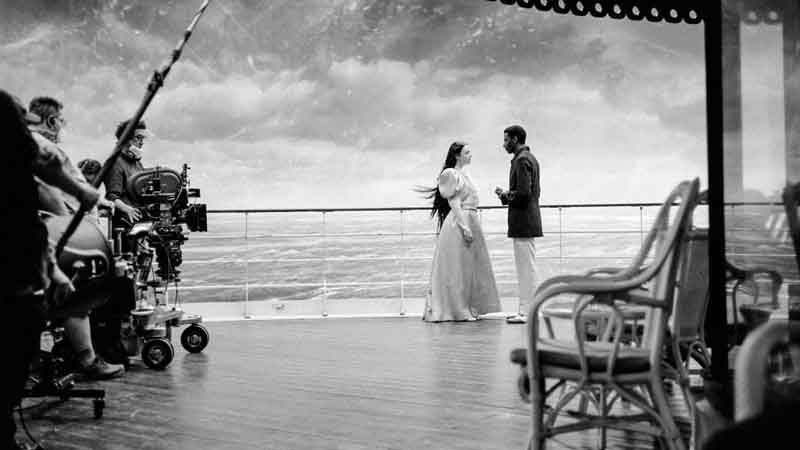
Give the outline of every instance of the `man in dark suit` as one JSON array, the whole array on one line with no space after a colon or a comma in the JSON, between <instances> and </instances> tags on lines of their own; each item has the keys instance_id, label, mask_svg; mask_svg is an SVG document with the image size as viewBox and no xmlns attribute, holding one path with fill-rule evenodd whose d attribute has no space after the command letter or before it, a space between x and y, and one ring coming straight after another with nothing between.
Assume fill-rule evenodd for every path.
<instances>
[{"instance_id":1,"label":"man in dark suit","mask_svg":"<svg viewBox=\"0 0 800 450\"><path fill-rule=\"evenodd\" d=\"M526 132L520 125L512 125L504 130L504 147L507 152L514 155L511 161L509 188L506 192L498 186L495 191L502 204L508 206L508 236L513 239L513 245L518 282L520 300L518 314L508 317L507 323L525 323L527 310L533 299L538 282L538 276L535 263L535 249L534 238L543 236L539 203L540 189L540 172L538 162L526 144Z\"/></svg>"}]
</instances>

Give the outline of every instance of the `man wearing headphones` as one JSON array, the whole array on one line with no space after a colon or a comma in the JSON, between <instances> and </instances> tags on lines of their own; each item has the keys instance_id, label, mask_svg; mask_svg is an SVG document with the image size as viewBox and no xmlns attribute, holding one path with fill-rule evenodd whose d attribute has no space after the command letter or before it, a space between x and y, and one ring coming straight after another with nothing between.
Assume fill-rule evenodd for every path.
<instances>
[{"instance_id":1,"label":"man wearing headphones","mask_svg":"<svg viewBox=\"0 0 800 450\"><path fill-rule=\"evenodd\" d=\"M32 99L28 111L40 120L29 125L30 132L41 152L57 156L63 163L64 172L81 188L77 194L65 192L59 188L43 182L37 178L41 209L56 215L73 215L82 204L89 204L113 210L112 203L100 197L98 191L87 182L81 171L74 166L69 158L58 146L63 128L67 125L61 113L63 106L58 100L50 97L39 97ZM107 379L121 376L124 372L124 366L117 364L110 364L96 354L93 346L89 313L101 304L85 304L81 302L74 302L55 312L53 319L63 321L63 326L68 340L75 353L75 362L77 367L87 379ZM89 202L81 196L89 194L98 197L94 202Z\"/></svg>"},{"instance_id":2,"label":"man wearing headphones","mask_svg":"<svg viewBox=\"0 0 800 450\"><path fill-rule=\"evenodd\" d=\"M64 151L58 145L61 140L61 134L67 123L62 114L63 105L57 100L51 97L36 97L30 103L28 110L32 117L36 118L35 122L29 123L29 129L36 143L46 152L55 154L64 161L64 169L68 175L79 183L87 185L89 184L80 170L76 168ZM66 193L57 187L45 183L39 182L39 194L44 210L59 215L66 215L75 213L80 205L82 199ZM102 198L96 205L101 208L113 209L113 205Z\"/></svg>"},{"instance_id":3,"label":"man wearing headphones","mask_svg":"<svg viewBox=\"0 0 800 450\"><path fill-rule=\"evenodd\" d=\"M41 332L44 326L46 306L45 291L52 305L61 304L65 298L74 292L72 284L55 262L53 250L48 241L48 232L38 213L41 208L37 190L37 181L54 186L80 200L84 207L91 208L101 199L99 193L87 184L78 182L67 172L66 163L59 153L51 152L52 148L39 146L27 127L26 121L39 123L39 117L27 112L17 99L0 89L0 128L4 137L1 143L4 162L0 167L0 208L7 216L7 220L0 221L0 247L3 260L0 266L4 268L3 281L0 285L0 303L3 317L8 319L0 329L0 342L7 344L4 359L4 382L0 384L0 448L24 448L15 441L16 428L12 410L19 402L28 377L30 363L39 350Z\"/></svg>"}]
</instances>

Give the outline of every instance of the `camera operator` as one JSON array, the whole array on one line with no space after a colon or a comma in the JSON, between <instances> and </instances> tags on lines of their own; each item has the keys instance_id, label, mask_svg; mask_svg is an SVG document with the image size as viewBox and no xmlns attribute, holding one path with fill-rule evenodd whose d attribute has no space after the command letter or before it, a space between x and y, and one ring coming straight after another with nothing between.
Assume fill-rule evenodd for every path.
<instances>
[{"instance_id":1,"label":"camera operator","mask_svg":"<svg viewBox=\"0 0 800 450\"><path fill-rule=\"evenodd\" d=\"M38 352L48 303L59 304L75 290L70 281L58 267L48 240L47 229L38 214L40 205L34 176L78 198L88 207L94 206L100 198L96 190L76 182L65 170L65 161L56 153L48 152L37 144L26 126L26 119L33 120L34 116L27 113L21 103L5 91L0 90L0 127L2 139L4 163L0 167L0 206L5 218L0 223L0 246L3 250L3 282L0 288L0 305L5 322L0 329L0 342L6 344L4 363L5 383L0 383L2 395L2 420L0 442L3 448L15 449L22 448L15 440L16 427L13 416L13 409L20 401L28 376L31 362Z\"/></svg>"},{"instance_id":2,"label":"camera operator","mask_svg":"<svg viewBox=\"0 0 800 450\"><path fill-rule=\"evenodd\" d=\"M135 207L126 187L129 179L134 175L144 170L141 160L142 154L142 149L145 139L150 136L144 121L140 121L135 127L133 135L125 145L120 156L107 174L104 180L107 191L106 198L114 203L116 210L114 217L114 226L127 229L141 219L141 212ZM115 135L118 141L130 121L128 120L119 124L116 130Z\"/></svg>"},{"instance_id":3,"label":"camera operator","mask_svg":"<svg viewBox=\"0 0 800 450\"><path fill-rule=\"evenodd\" d=\"M141 160L142 147L146 138L150 135L143 120L135 125L133 136L124 145L123 150L103 180L106 190L106 199L114 203L115 210L112 220L112 228L126 232L142 218L142 214L135 206L127 189L128 182L132 176L144 170ZM128 354L122 341L123 330L130 318L130 312L136 308L136 294L134 284L123 279L115 283L111 301L95 310L92 319L92 327L98 352L108 361L128 365ZM118 123L114 136L118 141L131 120ZM121 243L123 252L132 250L130 240L122 238Z\"/></svg>"},{"instance_id":4,"label":"camera operator","mask_svg":"<svg viewBox=\"0 0 800 450\"><path fill-rule=\"evenodd\" d=\"M55 215L72 215L81 204L113 209L113 205L101 197L98 191L92 187L57 144L60 140L60 135L66 121L61 114L63 106L58 100L48 97L37 97L32 100L28 111L38 117L38 121L30 125L31 134L38 145L41 152L54 155L60 159L65 173L75 185L81 188L77 191L67 191L39 180L39 193L42 209ZM96 354L93 345L89 312L109 300L100 296L89 296L88 300L83 299L52 311L52 319L62 322L68 340L75 354L75 364L84 377L91 379L107 379L121 376L124 372L124 366L117 364L110 364ZM86 195L91 195L92 202L86 200Z\"/></svg>"}]
</instances>

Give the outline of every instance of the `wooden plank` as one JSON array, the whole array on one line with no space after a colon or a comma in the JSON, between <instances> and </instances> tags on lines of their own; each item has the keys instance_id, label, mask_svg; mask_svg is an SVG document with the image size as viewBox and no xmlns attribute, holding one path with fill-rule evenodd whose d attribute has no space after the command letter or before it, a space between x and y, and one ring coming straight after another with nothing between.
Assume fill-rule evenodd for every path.
<instances>
[{"instance_id":1,"label":"wooden plank","mask_svg":"<svg viewBox=\"0 0 800 450\"><path fill-rule=\"evenodd\" d=\"M28 426L48 449L332 449L350 450L439 448L458 449L525 449L529 426L529 407L518 398L516 379L519 369L508 361L510 349L522 346L526 327L510 326L497 319L468 323L427 324L418 319L319 319L210 323L211 343L204 354L189 354L179 348L172 364L163 372L150 371L137 361L124 378L100 384L108 390L105 417L99 421L91 418L91 402L78 399L47 408L30 408L26 414ZM595 448L598 437L596 430L558 436L549 448ZM653 440L634 433L609 431L609 448L652 448Z\"/></svg>"}]
</instances>

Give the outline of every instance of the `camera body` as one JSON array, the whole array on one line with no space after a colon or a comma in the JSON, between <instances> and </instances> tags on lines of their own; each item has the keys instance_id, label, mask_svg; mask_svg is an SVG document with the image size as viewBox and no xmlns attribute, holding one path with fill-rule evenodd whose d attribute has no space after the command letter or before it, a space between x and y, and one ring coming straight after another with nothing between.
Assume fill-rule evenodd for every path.
<instances>
[{"instance_id":1,"label":"camera body","mask_svg":"<svg viewBox=\"0 0 800 450\"><path fill-rule=\"evenodd\" d=\"M206 205L197 203L189 203L189 199L199 197L199 190L188 187L188 166L184 165L181 173L160 167L145 170L131 177L126 188L135 205L142 213L142 219L131 227L115 228L110 219L108 235L104 235L96 221L84 218L71 236L59 257L58 265L73 282L77 291L61 305L52 305L54 312L62 313L74 303L97 305L91 316L94 345L107 361L126 363L129 357L139 353L146 366L155 369L164 369L172 360L175 351L171 341L172 329L185 325L180 337L181 345L192 354L203 351L209 342L209 332L201 325L202 316L185 313L177 302L179 275L177 268L182 262L182 247L190 231L207 231ZM73 219L68 216L58 216L42 213L43 220L48 229L49 238L54 245ZM170 305L168 287L174 283L173 301Z\"/></svg>"},{"instance_id":2,"label":"camera body","mask_svg":"<svg viewBox=\"0 0 800 450\"><path fill-rule=\"evenodd\" d=\"M197 198L201 195L198 189L189 188L188 167L185 163L180 173L168 168L158 167L146 169L132 176L126 184L127 193L133 204L142 214L142 218L130 227L116 228L112 225L109 235L114 241L114 256L116 264L125 268L116 272L125 274L115 285L115 292L127 309L121 316L113 308L94 322L93 334L107 336L119 342L122 353L131 356L140 353L144 364L153 369L162 369L169 365L174 355L174 349L171 342L172 330L177 327L187 325L181 334L180 344L188 351L194 353L202 351L209 343L209 333L201 324L202 316L184 313L178 302L179 267L182 262L182 247L190 231L207 232L206 204L189 203L189 198ZM170 302L170 284L174 293Z\"/></svg>"},{"instance_id":3,"label":"camera body","mask_svg":"<svg viewBox=\"0 0 800 450\"><path fill-rule=\"evenodd\" d=\"M179 272L176 268L182 264L182 254L181 247L188 238L188 232L207 232L207 209L205 204L197 203L189 203L189 198L200 198L200 189L189 188L188 173L189 166L184 164L181 174L169 168L158 167L146 169L136 174L128 181L127 190L130 197L142 213L142 217L129 234L135 237L143 237L151 248L155 250L156 261L158 266L156 273L161 279L168 282L176 279Z\"/></svg>"}]
</instances>

